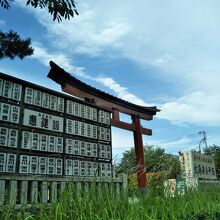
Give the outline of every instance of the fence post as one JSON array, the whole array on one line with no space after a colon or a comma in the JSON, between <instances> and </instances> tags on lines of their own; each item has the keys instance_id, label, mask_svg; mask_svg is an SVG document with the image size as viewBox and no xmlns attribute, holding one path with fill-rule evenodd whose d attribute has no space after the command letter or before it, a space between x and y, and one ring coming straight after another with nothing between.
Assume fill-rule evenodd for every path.
<instances>
[{"instance_id":1,"label":"fence post","mask_svg":"<svg viewBox=\"0 0 220 220\"><path fill-rule=\"evenodd\" d=\"M122 188L125 192L127 189L128 183L127 178L127 174L122 173L121 175L120 173L120 176L122 180Z\"/></svg>"},{"instance_id":2,"label":"fence post","mask_svg":"<svg viewBox=\"0 0 220 220\"><path fill-rule=\"evenodd\" d=\"M22 206L23 204L27 204L28 189L28 181L22 181L21 188L21 202Z\"/></svg>"},{"instance_id":3,"label":"fence post","mask_svg":"<svg viewBox=\"0 0 220 220\"><path fill-rule=\"evenodd\" d=\"M15 205L16 204L17 190L17 181L16 180L12 180L11 182L10 180L10 187L9 191L10 189L10 194L9 201L10 205Z\"/></svg>"},{"instance_id":4,"label":"fence post","mask_svg":"<svg viewBox=\"0 0 220 220\"><path fill-rule=\"evenodd\" d=\"M0 180L0 206L4 204L5 196L5 192L6 194L5 189L5 180Z\"/></svg>"}]
</instances>

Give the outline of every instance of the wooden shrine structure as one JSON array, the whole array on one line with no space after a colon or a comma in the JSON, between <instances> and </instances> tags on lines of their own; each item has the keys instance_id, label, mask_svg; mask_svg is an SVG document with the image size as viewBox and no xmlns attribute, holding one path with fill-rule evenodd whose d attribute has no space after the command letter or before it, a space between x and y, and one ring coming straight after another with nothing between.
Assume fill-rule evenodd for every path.
<instances>
[{"instance_id":1,"label":"wooden shrine structure","mask_svg":"<svg viewBox=\"0 0 220 220\"><path fill-rule=\"evenodd\" d=\"M137 170L137 174L138 186L141 190L141 188L146 188L147 184L146 175L142 134L147 135L152 135L152 130L141 126L141 119L146 120L152 120L154 115L161 110L154 107L150 107L140 106L126 101L106 93L91 86L79 80L68 73L54 62L50 61L51 68L49 72L48 77L60 85L63 91L71 95L75 96L112 112L111 125L115 127L121 128L133 132L135 147ZM132 120L131 124L121 121L119 115L120 112L131 116Z\"/></svg>"}]
</instances>

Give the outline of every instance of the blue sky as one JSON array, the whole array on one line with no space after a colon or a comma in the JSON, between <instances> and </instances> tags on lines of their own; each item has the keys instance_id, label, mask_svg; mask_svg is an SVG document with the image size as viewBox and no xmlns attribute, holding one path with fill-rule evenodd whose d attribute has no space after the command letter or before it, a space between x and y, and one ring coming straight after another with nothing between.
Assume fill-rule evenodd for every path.
<instances>
[{"instance_id":1,"label":"blue sky","mask_svg":"<svg viewBox=\"0 0 220 220\"><path fill-rule=\"evenodd\" d=\"M145 127L153 129L153 137L143 136L144 143L157 145L166 149L170 153L175 153L179 150L183 151L197 147L202 137L196 133L203 131L207 131L207 140L209 145L215 144L220 145L220 94L219 90L220 74L220 16L219 12L220 1L191 0L169 1L158 0L154 1L142 0L138 1L130 0L119 0L109 1L97 0L77 1L77 5L80 15L71 20L60 23L53 21L51 16L46 11L25 6L25 1L17 0L11 5L11 9L7 11L0 8L0 29L4 31L11 29L15 30L23 37L31 37L35 51L34 55L22 60L16 59L12 60L6 59L0 60L0 71L59 91L60 87L46 77L50 68L48 61L52 60L81 80L97 88L131 102L147 106L156 105L161 111L151 122L142 122ZM120 158L123 152L133 146L133 133L113 128L113 152L115 157ZM123 115L123 119L128 120Z\"/></svg>"}]
</instances>

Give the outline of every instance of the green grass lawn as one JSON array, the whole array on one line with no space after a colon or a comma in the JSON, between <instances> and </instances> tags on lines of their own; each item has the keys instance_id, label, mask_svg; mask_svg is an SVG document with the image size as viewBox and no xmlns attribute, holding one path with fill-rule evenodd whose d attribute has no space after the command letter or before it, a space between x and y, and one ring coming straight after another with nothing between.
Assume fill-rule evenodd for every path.
<instances>
[{"instance_id":1,"label":"green grass lawn","mask_svg":"<svg viewBox=\"0 0 220 220\"><path fill-rule=\"evenodd\" d=\"M49 208L39 204L36 207L29 210L12 211L14 210L8 206L3 207L2 211L0 214L0 220L17 219L25 219L54 220L52 219L60 220L64 219L79 220L146 220L166 220L164 219L170 220L175 219L179 220L184 219L188 220L201 219L220 220L220 187L214 186L216 187L208 187L195 191L189 192L183 196L176 195L175 197L170 198L155 192L151 193L149 191L143 194L133 195L130 193L121 194L119 195L112 191L109 194L105 189L95 190L91 190L88 192L83 191L79 193L71 189L64 191L60 202L51 205Z\"/></svg>"}]
</instances>

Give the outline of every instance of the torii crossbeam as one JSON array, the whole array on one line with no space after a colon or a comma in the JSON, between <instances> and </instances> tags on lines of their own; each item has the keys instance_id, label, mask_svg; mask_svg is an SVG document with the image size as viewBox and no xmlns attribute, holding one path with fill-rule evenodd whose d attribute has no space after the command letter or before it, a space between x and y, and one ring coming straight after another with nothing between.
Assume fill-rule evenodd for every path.
<instances>
[{"instance_id":1,"label":"torii crossbeam","mask_svg":"<svg viewBox=\"0 0 220 220\"><path fill-rule=\"evenodd\" d=\"M141 125L140 119L148 120L152 120L154 115L160 111L155 107L148 107L136 105L106 93L88 85L77 79L68 73L63 69L56 64L54 62L50 61L51 68L49 72L48 77L53 80L57 83L61 85L62 91L63 91L72 95L80 98L86 101L91 102L96 105L112 111L111 125L115 127L121 128L127 130L132 131L134 136L135 151L136 155L137 172L138 188L146 188L147 184L145 166L143 145L142 134L148 135L152 135L152 129L143 128ZM131 124L121 121L119 115L120 112L130 115L132 119L132 123Z\"/></svg>"}]
</instances>

